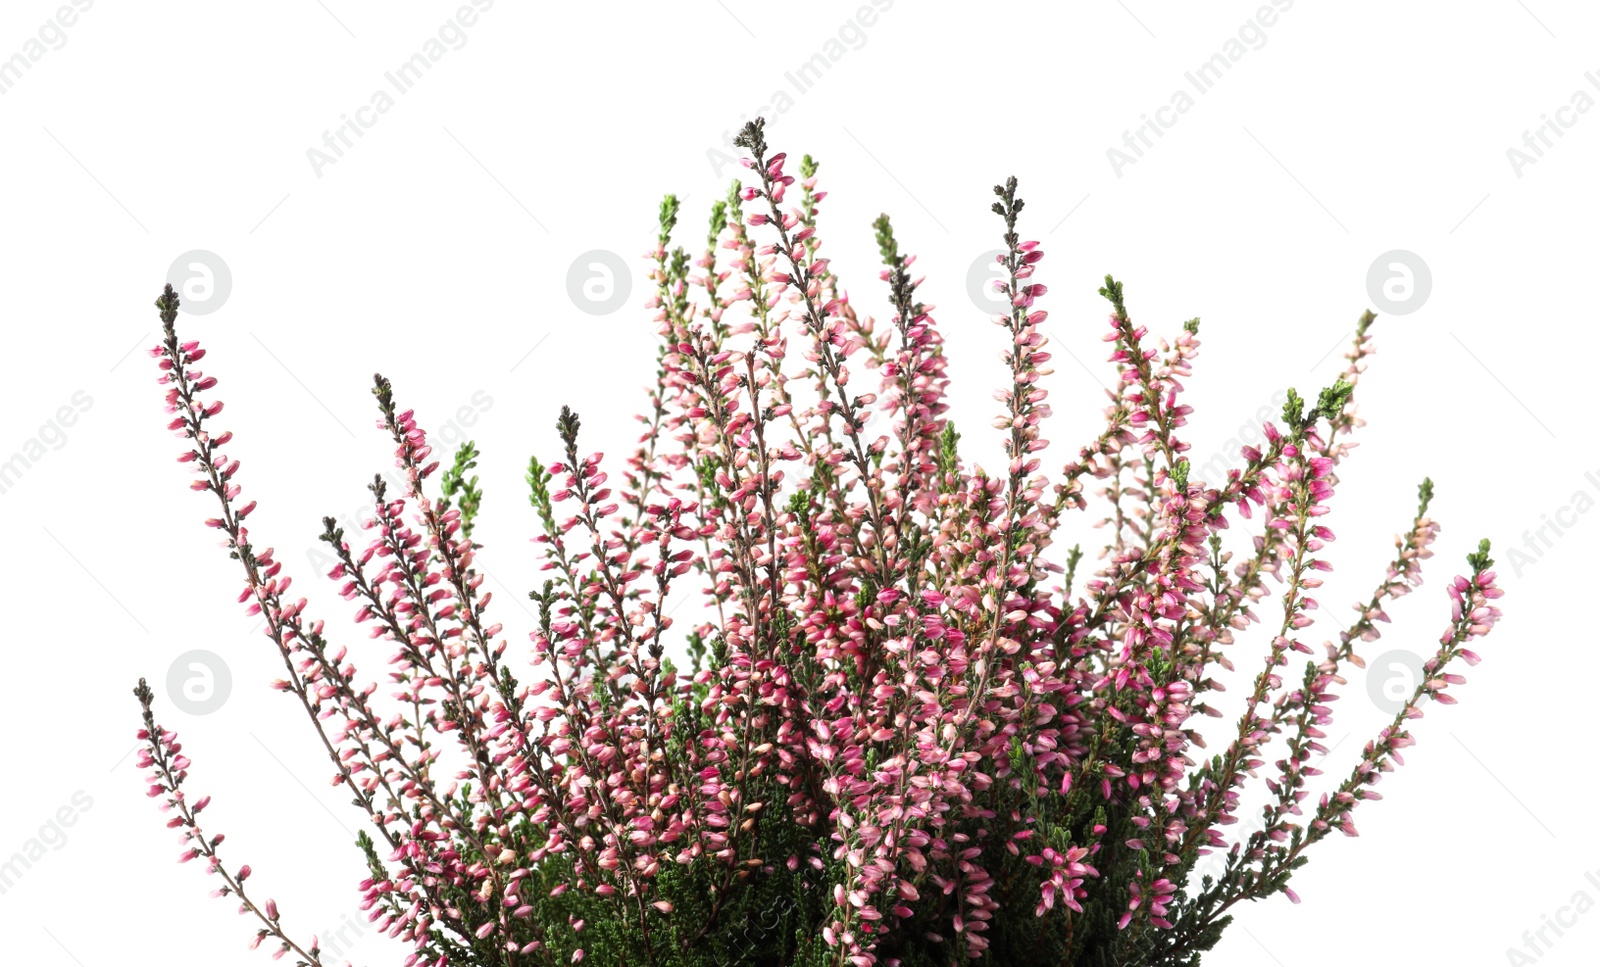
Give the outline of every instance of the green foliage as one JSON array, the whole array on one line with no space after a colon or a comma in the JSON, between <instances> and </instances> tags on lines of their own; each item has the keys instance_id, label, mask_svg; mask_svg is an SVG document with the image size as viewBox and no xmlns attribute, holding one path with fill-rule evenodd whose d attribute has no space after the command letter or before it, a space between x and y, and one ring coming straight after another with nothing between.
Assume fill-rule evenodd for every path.
<instances>
[{"instance_id":1,"label":"green foliage","mask_svg":"<svg viewBox=\"0 0 1600 967\"><path fill-rule=\"evenodd\" d=\"M1127 313L1122 283L1115 280L1109 273L1105 278L1105 284L1098 291L1101 296L1111 302L1118 320L1127 320Z\"/></svg>"},{"instance_id":2,"label":"green foliage","mask_svg":"<svg viewBox=\"0 0 1600 967\"><path fill-rule=\"evenodd\" d=\"M728 201L724 199L717 199L712 205L707 238L707 249L711 250L716 248L722 233L726 228L728 223Z\"/></svg>"},{"instance_id":3,"label":"green foliage","mask_svg":"<svg viewBox=\"0 0 1600 967\"><path fill-rule=\"evenodd\" d=\"M1469 553L1467 559L1475 575L1491 568L1495 562L1489 555L1491 543L1487 538L1482 538L1476 552Z\"/></svg>"},{"instance_id":4,"label":"green foliage","mask_svg":"<svg viewBox=\"0 0 1600 967\"><path fill-rule=\"evenodd\" d=\"M1180 458L1173 466L1170 475L1175 486L1180 490L1187 488L1190 463L1186 458Z\"/></svg>"},{"instance_id":5,"label":"green foliage","mask_svg":"<svg viewBox=\"0 0 1600 967\"><path fill-rule=\"evenodd\" d=\"M941 436L938 457L938 467L941 478L953 477L960 470L960 459L958 449L960 435L956 430L954 420L948 420ZM955 488L952 481L942 478L940 486L942 492L950 492Z\"/></svg>"},{"instance_id":6,"label":"green foliage","mask_svg":"<svg viewBox=\"0 0 1600 967\"><path fill-rule=\"evenodd\" d=\"M1307 409L1304 401L1293 387L1289 388L1282 413L1285 424L1289 427L1291 437L1298 439L1320 419L1333 419L1343 412L1353 393L1353 386L1341 376L1334 384L1321 390L1317 404Z\"/></svg>"},{"instance_id":7,"label":"green foliage","mask_svg":"<svg viewBox=\"0 0 1600 967\"><path fill-rule=\"evenodd\" d=\"M445 470L441 477L441 489L446 510L454 503L461 513L461 533L464 538L470 539L474 521L481 504L482 492L478 485L478 477L474 475L467 477L468 473L477 466L476 459L480 454L472 440L462 443L456 454L453 466Z\"/></svg>"},{"instance_id":8,"label":"green foliage","mask_svg":"<svg viewBox=\"0 0 1600 967\"><path fill-rule=\"evenodd\" d=\"M679 213L680 205L679 200L675 194L667 194L660 203L658 218L658 241L662 247L666 246L676 225Z\"/></svg>"}]
</instances>

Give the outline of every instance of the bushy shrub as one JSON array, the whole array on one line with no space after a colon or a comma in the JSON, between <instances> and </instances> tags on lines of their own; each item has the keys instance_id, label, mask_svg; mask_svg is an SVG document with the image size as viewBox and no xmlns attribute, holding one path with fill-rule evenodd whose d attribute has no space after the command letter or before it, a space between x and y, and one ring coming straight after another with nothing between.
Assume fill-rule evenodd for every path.
<instances>
[{"instance_id":1,"label":"bushy shrub","mask_svg":"<svg viewBox=\"0 0 1600 967\"><path fill-rule=\"evenodd\" d=\"M412 948L405 965L791 965L1194 965L1216 942L1237 903L1285 893L1308 848L1336 830L1355 836L1352 813L1413 741L1407 724L1463 680L1448 669L1500 616L1486 541L1449 585L1450 619L1414 693L1337 786L1308 802L1335 693L1394 600L1417 585L1434 536L1429 483L1378 587L1331 642L1309 640L1332 533L1324 522L1357 419L1353 399L1370 350L1371 313L1362 316L1342 375L1311 402L1290 391L1281 417L1220 481L1191 476L1182 389L1200 345L1197 319L1160 341L1130 319L1121 283L1106 278L1110 356L1119 378L1100 433L1052 474L1045 472L1048 353L1036 272L1045 252L1017 231L1023 207L1014 178L995 189L1008 313L997 317L1007 375L995 421L1006 447L991 471L970 460L947 413L944 343L886 216L875 223L892 320L882 328L851 302L820 246L815 162L769 153L760 120L741 132L750 177L714 206L702 255L671 247L679 205L668 197L652 259L659 368L638 446L614 484L601 455L582 451L578 416L562 410L556 460L530 462L527 479L546 579L533 592L532 671L514 670L486 591L471 528L481 500L470 442L446 464L381 375L373 389L404 488L376 477L364 536L324 521L334 584L389 665L382 696L296 593L275 554L252 539L211 376L197 369L206 351L176 335L177 299L169 285L158 301L165 335L154 355L192 488L218 497L217 527L246 578L239 601L260 615L285 664L277 687L300 703L372 833L362 833L364 906L380 928ZM320 965L318 943L290 939L274 901L256 902L197 818L210 800L185 795L190 763L173 733L157 726L141 681L149 788L186 839L182 860L202 859L277 954ZM1222 715L1214 703L1243 630L1264 623L1267 640L1231 738L1203 754L1196 717ZM1092 574L1056 537L1096 496L1105 510L1106 545ZM663 605L693 585L705 606L680 629ZM1256 822L1230 842L1246 794L1266 799ZM1190 875L1212 850L1225 853L1214 877Z\"/></svg>"}]
</instances>

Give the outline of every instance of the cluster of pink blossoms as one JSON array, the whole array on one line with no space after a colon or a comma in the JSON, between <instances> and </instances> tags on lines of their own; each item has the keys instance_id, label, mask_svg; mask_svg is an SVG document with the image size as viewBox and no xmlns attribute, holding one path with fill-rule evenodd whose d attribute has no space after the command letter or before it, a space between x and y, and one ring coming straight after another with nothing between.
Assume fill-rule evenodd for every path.
<instances>
[{"instance_id":1,"label":"cluster of pink blossoms","mask_svg":"<svg viewBox=\"0 0 1600 967\"><path fill-rule=\"evenodd\" d=\"M381 376L373 388L405 492L376 477L364 546L324 519L339 592L388 655L387 690L359 679L346 647L331 644L271 552L252 545L235 472L197 344L177 340L171 287L159 300L166 336L155 355L194 488L217 496L225 545L245 570L241 601L263 616L286 669L274 686L297 698L386 854L365 838L364 910L420 964L695 964L698 950L720 953L765 882L795 893L767 943L796 965L1066 962L1196 963L1237 903L1283 892L1305 849L1335 828L1354 836L1351 812L1413 740L1404 725L1463 679L1445 668L1500 617L1485 545L1451 584L1452 619L1414 694L1341 785L1303 816L1338 687L1393 601L1417 585L1438 526L1426 515L1431 483L1379 587L1332 643L1309 640L1334 533L1324 523L1357 425L1353 395L1372 345L1364 315L1342 376L1310 404L1296 395L1220 482L1190 479L1182 394L1200 345L1195 319L1169 344L1130 320L1120 284L1108 278L1110 360L1119 374L1101 433L1055 474L1044 467L1049 367L1039 243L1021 239L1015 179L995 188L1003 234L1004 380L993 425L1005 442L998 474L964 460L947 414L944 342L886 216L875 224L892 313L885 328L858 309L820 248L815 164L768 153L759 121L740 134L752 178L716 205L702 256L670 247L679 207L669 196L651 258L659 376L622 480L613 485L601 454L580 451L577 415L562 411L560 460L528 469L542 573L529 682L514 677L477 568L470 443L442 475L426 436ZM155 725L142 683L152 796L166 796L191 858L204 855L280 950L320 965L317 944L297 945L224 868L180 789L188 768L173 735ZM1209 760L1195 758L1238 633L1264 622L1272 634L1227 744ZM1108 506L1101 565L1074 590L1082 554L1059 537L1094 495ZM1253 788L1268 796L1256 831L1231 843L1224 834ZM1213 883L1188 883L1197 858L1227 849L1226 867ZM702 606L676 630L670 608L689 585ZM1224 532L1259 519L1258 533L1229 548ZM1303 676L1285 675L1292 653L1308 656ZM1021 909L1037 926L998 928ZM1266 770L1267 748L1281 737L1285 753Z\"/></svg>"}]
</instances>

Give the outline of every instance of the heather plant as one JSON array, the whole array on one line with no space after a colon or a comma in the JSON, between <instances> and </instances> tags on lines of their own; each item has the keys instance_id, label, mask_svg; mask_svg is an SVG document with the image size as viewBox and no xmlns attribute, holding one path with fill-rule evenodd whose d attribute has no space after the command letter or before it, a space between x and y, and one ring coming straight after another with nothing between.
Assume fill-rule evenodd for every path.
<instances>
[{"instance_id":1,"label":"heather plant","mask_svg":"<svg viewBox=\"0 0 1600 967\"><path fill-rule=\"evenodd\" d=\"M1005 376L993 425L1005 439L992 471L975 462L947 414L946 352L921 285L886 216L875 223L890 322L881 326L847 295L819 240L817 163L769 151L759 119L740 133L749 176L715 204L699 254L673 244L680 206L668 196L650 257L658 375L617 481L602 454L584 452L578 415L562 409L554 460L531 459L526 477L542 572L528 666L510 659L477 563L475 445L439 455L382 375L372 388L397 473L374 476L364 535L323 520L333 585L375 644L353 652L388 661L385 687L358 676L351 649L309 612L274 552L254 540L214 387L197 342L180 340L173 288L157 299L165 337L153 350L192 488L215 498L214 527L245 578L238 600L263 621L285 669L275 686L302 706L341 786L371 823L361 835L363 907L380 930L411 947L405 965L945 965L949 964L1198 965L1242 903L1285 894L1311 847L1335 831L1355 837L1354 811L1401 760L1426 703L1453 704L1454 666L1501 615L1486 541L1447 585L1449 620L1410 698L1337 784L1311 799L1335 699L1395 600L1417 587L1436 534L1429 481L1375 591L1323 641L1311 638L1334 535L1325 522L1356 428L1355 392L1371 352L1372 313L1361 316L1342 373L1310 401L1291 390L1281 417L1220 481L1192 477L1183 389L1200 346L1198 319L1157 340L1131 318L1121 283L1107 277L1109 359L1118 374L1097 437L1046 470L1049 367L1038 242L1022 240L1016 179L995 188L1007 313L997 317ZM225 865L177 735L155 722L152 690L140 681L142 764L189 861L200 859L275 954L320 966L319 941L291 936L274 901L249 892L250 867ZM1198 721L1223 716L1219 696L1237 661L1246 662L1238 722L1210 749ZM1094 562L1060 536L1080 523L1099 526L1104 545ZM702 604L679 628L664 605L688 587ZM1264 654L1241 656L1237 639L1262 624Z\"/></svg>"}]
</instances>

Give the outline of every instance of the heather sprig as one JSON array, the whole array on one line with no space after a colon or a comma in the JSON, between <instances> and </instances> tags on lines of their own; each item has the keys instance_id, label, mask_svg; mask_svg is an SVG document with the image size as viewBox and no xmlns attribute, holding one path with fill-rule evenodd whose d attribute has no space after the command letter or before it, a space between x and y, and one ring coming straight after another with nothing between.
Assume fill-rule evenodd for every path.
<instances>
[{"instance_id":1,"label":"heather sprig","mask_svg":"<svg viewBox=\"0 0 1600 967\"><path fill-rule=\"evenodd\" d=\"M674 240L688 220L676 195L663 199L647 260L658 355L636 439L615 484L572 409L560 409L554 451L526 471L537 567L529 667L519 668L490 609L472 526L483 504L473 441L443 461L388 379L374 376L377 422L400 477L374 476L362 538L323 518L332 581L387 668L386 687L359 679L350 649L311 617L273 552L253 545L212 378L196 368L206 351L176 336L177 298L169 285L159 300L164 340L153 351L193 489L213 494L225 546L244 572L240 602L259 615L286 669L275 685L303 706L341 785L376 831L359 837L362 904L415 965L726 965L941 967L955 962L1192 967L1216 944L1239 902L1286 894L1310 847L1335 830L1355 836L1354 811L1415 741L1408 724L1465 682L1452 668L1501 616L1487 542L1448 586L1450 621L1412 696L1339 785L1317 792L1334 703L1395 600L1417 587L1437 536L1430 480L1377 588L1326 641L1313 638L1335 535L1328 523L1357 428L1356 392L1372 351L1372 313L1361 316L1343 371L1307 398L1289 388L1283 413L1219 480L1202 480L1189 458L1187 386L1201 347L1198 318L1163 339L1134 318L1124 283L1106 276L1108 360L1116 376L1094 438L1047 468L1050 362L1042 245L1029 238L1018 179L998 183L1000 342L994 455L978 455L950 419L946 345L914 256L886 213L873 222L881 326L824 254L820 162L772 151L761 118L740 130L748 177L714 202L688 248ZM141 682L143 764L195 855L222 869L181 789L190 765L173 735L154 725L151 691ZM1266 631L1231 726L1205 744L1247 631ZM302 948L223 870L264 938L320 967L315 941ZM1230 838L1250 797L1265 799L1255 826ZM1200 859L1219 850L1220 872L1192 881ZM1085 554L1082 529L1103 527L1099 554Z\"/></svg>"},{"instance_id":2,"label":"heather sprig","mask_svg":"<svg viewBox=\"0 0 1600 967\"><path fill-rule=\"evenodd\" d=\"M191 760L184 755L177 734L158 725L151 710L155 694L142 677L133 691L141 706L144 725L136 735L143 743L135 762L140 769L149 769L147 797L165 798L160 809L173 814L166 827L181 829L180 842L185 848L178 856L178 862L187 863L199 858L206 859L206 873L219 877L223 885L210 892L213 899L232 895L239 899L239 915L251 915L261 924L251 945L252 950L269 937L275 938L279 947L274 959L291 952L297 957L296 967L321 967L318 939L314 934L304 947L284 931L277 902L270 898L259 904L248 895L244 884L253 871L247 864L230 873L217 849L227 837L221 833L207 836L197 817L212 801L209 795L191 801L182 787L187 778Z\"/></svg>"}]
</instances>

